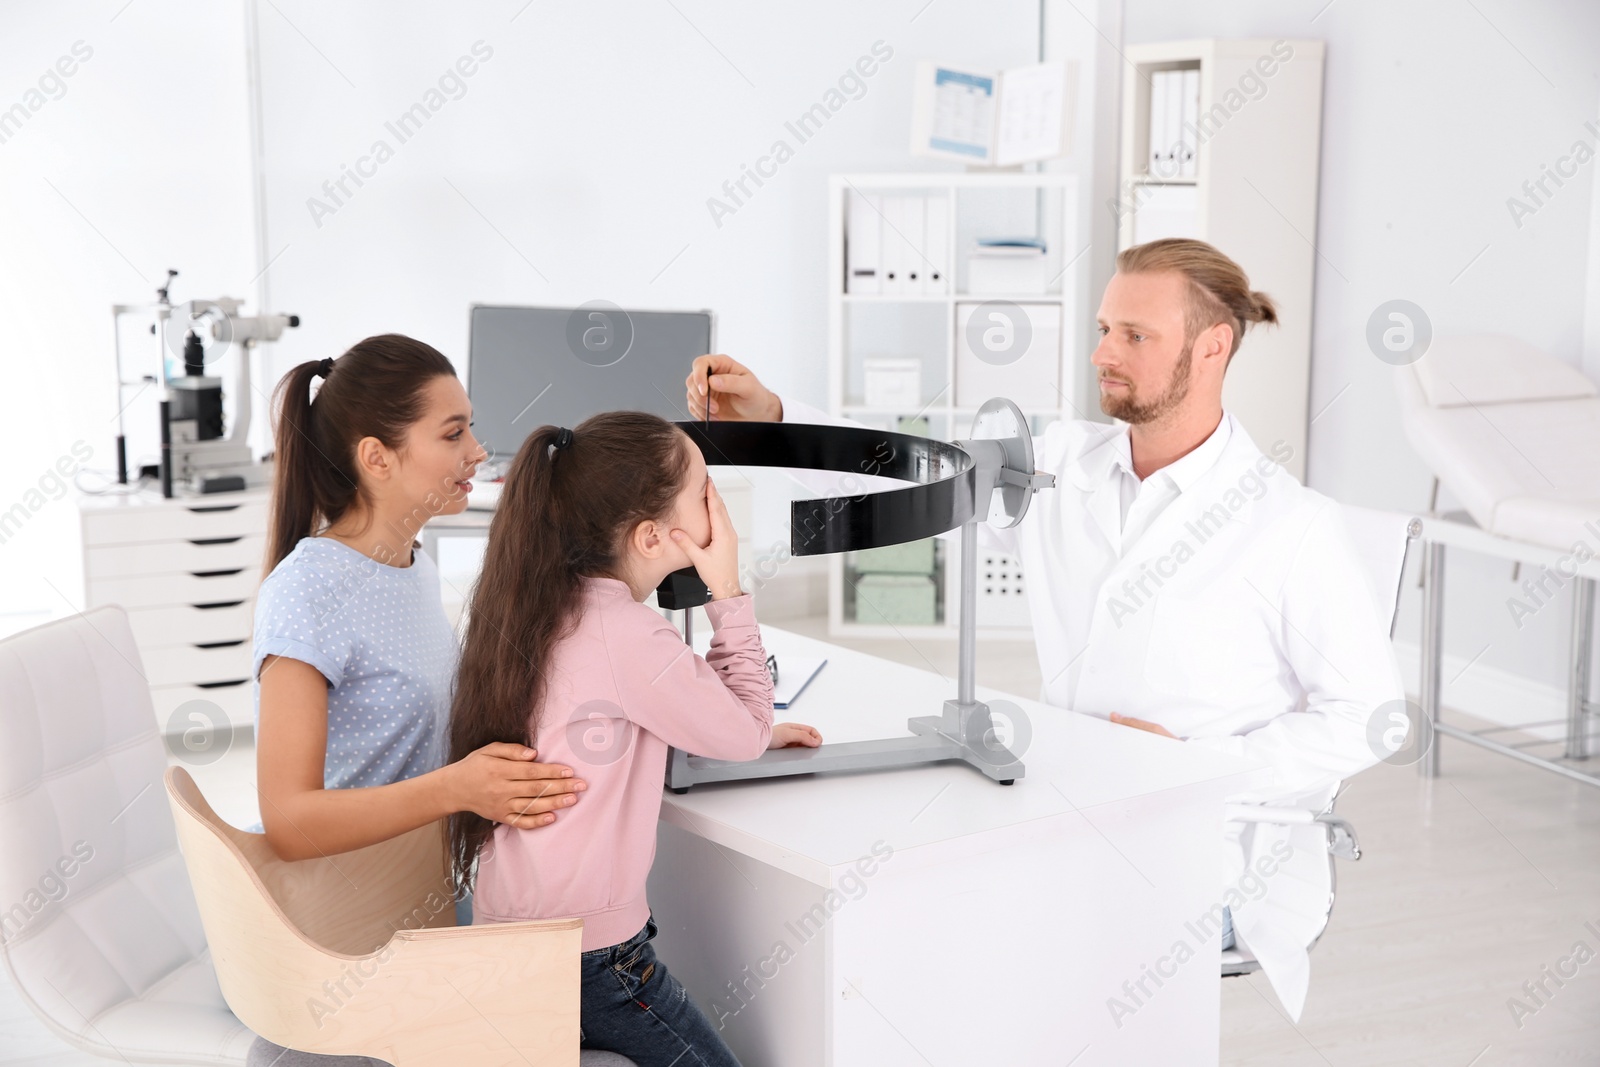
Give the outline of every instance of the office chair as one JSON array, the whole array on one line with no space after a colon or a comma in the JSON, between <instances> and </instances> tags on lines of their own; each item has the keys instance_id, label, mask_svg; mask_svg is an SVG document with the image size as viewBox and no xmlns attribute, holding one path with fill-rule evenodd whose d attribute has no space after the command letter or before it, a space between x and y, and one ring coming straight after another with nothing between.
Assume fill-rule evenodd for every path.
<instances>
[{"instance_id":1,"label":"office chair","mask_svg":"<svg viewBox=\"0 0 1600 1067\"><path fill-rule=\"evenodd\" d=\"M0 957L23 1002L55 1033L81 1050L121 1062L242 1065L254 1036L230 1013L221 993L160 782L167 758L127 614L112 605L43 625L0 642L0 873Z\"/></svg>"},{"instance_id":2,"label":"office chair","mask_svg":"<svg viewBox=\"0 0 1600 1067\"><path fill-rule=\"evenodd\" d=\"M1315 947L1331 918L1336 892L1337 860L1359 861L1361 852L1354 826L1334 814L1334 806L1343 782L1328 795L1325 805L1302 807L1234 804L1225 806L1224 821L1272 824L1291 827L1290 840L1298 855L1327 853L1327 903L1320 923L1307 942L1307 952ZM1388 620L1388 634L1392 638L1397 617L1402 574L1413 543L1421 537L1422 521L1407 515L1345 505L1341 507L1345 524L1369 578L1380 618ZM1260 971L1260 963L1238 945L1222 953L1221 976L1234 977Z\"/></svg>"}]
</instances>

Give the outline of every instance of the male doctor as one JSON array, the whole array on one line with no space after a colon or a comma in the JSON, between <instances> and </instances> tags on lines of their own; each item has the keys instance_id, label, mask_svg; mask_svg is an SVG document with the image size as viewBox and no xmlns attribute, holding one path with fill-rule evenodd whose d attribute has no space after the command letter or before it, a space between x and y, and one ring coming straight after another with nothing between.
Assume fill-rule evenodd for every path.
<instances>
[{"instance_id":1,"label":"male doctor","mask_svg":"<svg viewBox=\"0 0 1600 1067\"><path fill-rule=\"evenodd\" d=\"M1097 313L1101 340L1094 354L1101 410L1122 424L1056 421L1034 442L1038 468L1056 475L1057 489L1039 493L1019 527L998 532L980 524L989 548L1016 556L1026 576L1045 701L1185 743L1260 759L1276 772L1272 785L1233 800L1325 809L1341 782L1385 755L1368 741L1368 720L1404 693L1386 630L1336 503L1304 487L1279 465L1293 455L1287 442L1271 442L1265 455L1222 405L1223 378L1249 324L1276 321L1275 306L1230 258L1204 242L1170 238L1123 250ZM1226 837L1224 909L1213 908L1223 949L1238 945L1259 960L1291 1017L1300 1018L1309 978L1308 946L1322 928L1331 889L1319 833L1267 824L1232 824ZM726 354L696 358L686 382L691 416L718 419L839 423L813 408L777 396Z\"/></svg>"}]
</instances>

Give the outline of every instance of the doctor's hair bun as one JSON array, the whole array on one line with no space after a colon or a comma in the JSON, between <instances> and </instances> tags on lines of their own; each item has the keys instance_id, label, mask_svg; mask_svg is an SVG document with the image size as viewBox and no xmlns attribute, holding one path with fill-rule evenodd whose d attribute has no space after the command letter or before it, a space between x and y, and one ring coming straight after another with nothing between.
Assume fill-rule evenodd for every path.
<instances>
[{"instance_id":1,"label":"doctor's hair bun","mask_svg":"<svg viewBox=\"0 0 1600 1067\"><path fill-rule=\"evenodd\" d=\"M1252 305L1239 316L1244 323L1264 322L1270 324L1277 324L1279 320L1276 305L1269 295L1260 291L1252 291L1248 294Z\"/></svg>"}]
</instances>

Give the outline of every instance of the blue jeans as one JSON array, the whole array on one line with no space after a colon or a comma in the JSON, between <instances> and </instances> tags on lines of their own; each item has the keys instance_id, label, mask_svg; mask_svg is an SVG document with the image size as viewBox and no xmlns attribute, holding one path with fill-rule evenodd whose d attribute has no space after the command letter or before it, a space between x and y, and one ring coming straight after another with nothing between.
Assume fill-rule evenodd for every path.
<instances>
[{"instance_id":1,"label":"blue jeans","mask_svg":"<svg viewBox=\"0 0 1600 1067\"><path fill-rule=\"evenodd\" d=\"M679 981L668 972L649 943L659 930L652 917L638 934L619 944L581 954L581 1048L615 1051L631 1059L640 1067L740 1067L737 1060Z\"/></svg>"},{"instance_id":2,"label":"blue jeans","mask_svg":"<svg viewBox=\"0 0 1600 1067\"><path fill-rule=\"evenodd\" d=\"M1221 931L1220 949L1227 950L1235 948L1236 941L1231 914L1231 908L1225 906L1223 913L1223 923Z\"/></svg>"}]
</instances>

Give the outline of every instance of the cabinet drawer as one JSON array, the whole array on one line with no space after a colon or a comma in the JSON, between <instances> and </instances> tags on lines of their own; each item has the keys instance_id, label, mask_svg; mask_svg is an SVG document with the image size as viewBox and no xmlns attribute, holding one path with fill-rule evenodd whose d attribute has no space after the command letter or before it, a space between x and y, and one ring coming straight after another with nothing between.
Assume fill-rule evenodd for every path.
<instances>
[{"instance_id":1,"label":"cabinet drawer","mask_svg":"<svg viewBox=\"0 0 1600 1067\"><path fill-rule=\"evenodd\" d=\"M113 545L257 535L264 536L267 529L268 504L264 496L255 493L248 501L208 501L162 502L145 506L109 507L85 510L82 514L84 546Z\"/></svg>"},{"instance_id":2,"label":"cabinet drawer","mask_svg":"<svg viewBox=\"0 0 1600 1067\"><path fill-rule=\"evenodd\" d=\"M253 535L114 546L91 546L86 549L86 578L90 580L185 573L205 573L242 567L259 569L264 562L265 535Z\"/></svg>"},{"instance_id":3,"label":"cabinet drawer","mask_svg":"<svg viewBox=\"0 0 1600 1067\"><path fill-rule=\"evenodd\" d=\"M177 604L205 604L252 598L260 585L260 567L252 565L205 576L184 573L167 575L90 580L86 582L86 600L89 608L118 603L128 609L171 606Z\"/></svg>"},{"instance_id":4,"label":"cabinet drawer","mask_svg":"<svg viewBox=\"0 0 1600 1067\"><path fill-rule=\"evenodd\" d=\"M224 721L235 727L253 728L254 716L254 685L246 678L235 683L215 686L181 685L152 687L151 693L158 729L168 733L181 734L185 729L210 727ZM192 700L206 703L187 709L184 715L174 718L179 709Z\"/></svg>"},{"instance_id":5,"label":"cabinet drawer","mask_svg":"<svg viewBox=\"0 0 1600 1067\"><path fill-rule=\"evenodd\" d=\"M252 643L247 639L240 639L239 643L207 648L192 644L157 648L140 648L140 654L144 664L146 678L151 686L223 682L250 678Z\"/></svg>"},{"instance_id":6,"label":"cabinet drawer","mask_svg":"<svg viewBox=\"0 0 1600 1067\"><path fill-rule=\"evenodd\" d=\"M187 605L135 609L128 612L130 624L136 641L142 649L216 642L251 638L255 603L253 596L239 601L224 601L214 607Z\"/></svg>"}]
</instances>

